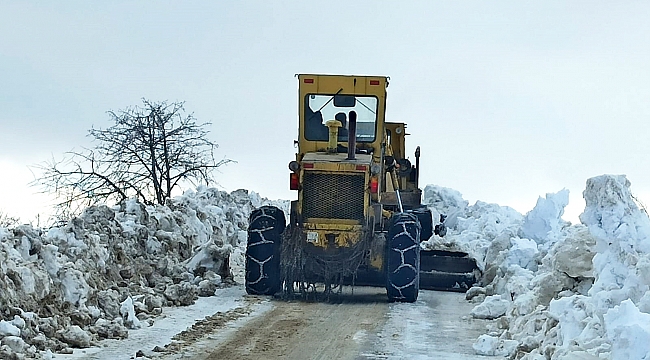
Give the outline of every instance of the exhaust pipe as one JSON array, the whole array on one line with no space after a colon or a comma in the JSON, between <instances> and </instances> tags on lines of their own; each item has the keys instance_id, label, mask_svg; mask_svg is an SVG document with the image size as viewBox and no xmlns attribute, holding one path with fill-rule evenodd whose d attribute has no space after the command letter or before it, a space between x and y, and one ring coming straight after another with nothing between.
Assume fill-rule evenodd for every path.
<instances>
[{"instance_id":1,"label":"exhaust pipe","mask_svg":"<svg viewBox=\"0 0 650 360\"><path fill-rule=\"evenodd\" d=\"M357 115L355 111L350 111L349 115L348 124L348 155L347 160L355 160L356 146L356 135Z\"/></svg>"},{"instance_id":2,"label":"exhaust pipe","mask_svg":"<svg viewBox=\"0 0 650 360\"><path fill-rule=\"evenodd\" d=\"M420 166L420 148L418 145L415 152L416 162L416 170L415 168L416 174L416 180L415 182L416 188L419 188L419 184Z\"/></svg>"}]
</instances>

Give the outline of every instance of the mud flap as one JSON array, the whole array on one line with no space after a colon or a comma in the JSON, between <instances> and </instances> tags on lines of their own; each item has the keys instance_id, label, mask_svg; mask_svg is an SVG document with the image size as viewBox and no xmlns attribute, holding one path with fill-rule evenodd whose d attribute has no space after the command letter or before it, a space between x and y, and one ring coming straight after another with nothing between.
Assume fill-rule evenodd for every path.
<instances>
[{"instance_id":1,"label":"mud flap","mask_svg":"<svg viewBox=\"0 0 650 360\"><path fill-rule=\"evenodd\" d=\"M479 282L481 275L475 260L466 254L468 253L436 250L422 250L420 254L420 288L430 290L439 290L461 292L465 292L475 284Z\"/></svg>"}]
</instances>

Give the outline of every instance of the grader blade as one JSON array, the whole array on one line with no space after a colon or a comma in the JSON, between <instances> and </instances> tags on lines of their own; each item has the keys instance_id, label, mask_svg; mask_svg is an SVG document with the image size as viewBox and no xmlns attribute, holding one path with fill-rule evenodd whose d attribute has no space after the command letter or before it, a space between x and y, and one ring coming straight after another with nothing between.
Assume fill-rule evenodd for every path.
<instances>
[{"instance_id":1,"label":"grader blade","mask_svg":"<svg viewBox=\"0 0 650 360\"><path fill-rule=\"evenodd\" d=\"M465 292L475 284L479 282L481 274L475 259L471 258L467 253L437 250L422 250L420 254L420 289L451 291L458 292Z\"/></svg>"}]
</instances>

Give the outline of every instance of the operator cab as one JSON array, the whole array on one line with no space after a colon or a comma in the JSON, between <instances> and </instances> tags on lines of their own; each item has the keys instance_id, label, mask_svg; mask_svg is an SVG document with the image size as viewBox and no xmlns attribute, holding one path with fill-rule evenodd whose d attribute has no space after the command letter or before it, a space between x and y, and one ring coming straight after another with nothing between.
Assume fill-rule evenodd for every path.
<instances>
[{"instance_id":1,"label":"operator cab","mask_svg":"<svg viewBox=\"0 0 650 360\"><path fill-rule=\"evenodd\" d=\"M348 137L347 120L351 111L355 111L357 115L357 132L356 137L357 143L372 143L376 137L376 132L378 101L375 96L336 95L308 94L305 98L305 117L304 129L305 139L309 141L328 141L328 129L325 123L329 120L335 119L343 124L338 134L338 142L348 142Z\"/></svg>"}]
</instances>

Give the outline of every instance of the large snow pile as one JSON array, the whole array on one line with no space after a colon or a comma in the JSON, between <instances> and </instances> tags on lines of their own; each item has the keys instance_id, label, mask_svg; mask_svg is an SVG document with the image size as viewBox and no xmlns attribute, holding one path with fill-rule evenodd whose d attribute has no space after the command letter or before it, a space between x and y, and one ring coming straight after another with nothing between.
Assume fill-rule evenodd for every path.
<instances>
[{"instance_id":1,"label":"large snow pile","mask_svg":"<svg viewBox=\"0 0 650 360\"><path fill-rule=\"evenodd\" d=\"M535 208L524 217L509 208L478 202L462 209L445 239L436 237L423 244L428 247L443 247L463 250L475 256L484 273L482 288L471 288L466 297L477 304L471 315L480 318L495 319L487 333L479 338L474 345L477 354L506 356L515 359L650 359L650 220L645 212L638 208L629 190L630 184L625 176L605 175L589 179L583 195L586 201L586 208L580 218L582 225L572 225L562 220L563 209L568 204L568 190L563 190L539 199ZM452 199L447 208L458 207L458 196L448 189L428 186L425 195L435 199Z\"/></svg>"},{"instance_id":2,"label":"large snow pile","mask_svg":"<svg viewBox=\"0 0 650 360\"><path fill-rule=\"evenodd\" d=\"M115 207L93 206L64 226L45 231L27 226L0 229L0 358L50 357L51 352L70 352L72 347L87 347L101 339L128 337L128 330L150 325L162 311L163 306L192 304L198 296L212 296L222 283L242 274L248 217L251 210L265 201L256 194L241 190L228 194L214 189L200 188L168 201L166 206L148 206L129 200Z\"/></svg>"}]
</instances>

